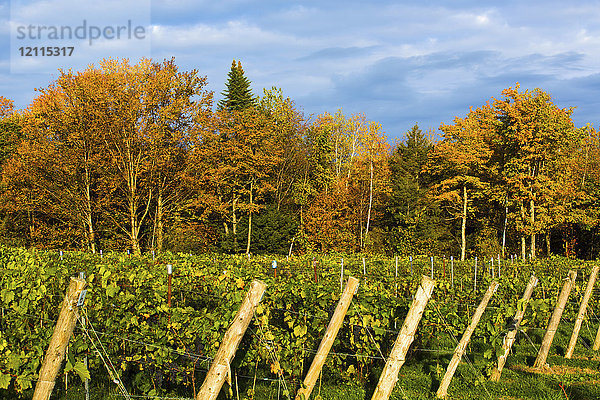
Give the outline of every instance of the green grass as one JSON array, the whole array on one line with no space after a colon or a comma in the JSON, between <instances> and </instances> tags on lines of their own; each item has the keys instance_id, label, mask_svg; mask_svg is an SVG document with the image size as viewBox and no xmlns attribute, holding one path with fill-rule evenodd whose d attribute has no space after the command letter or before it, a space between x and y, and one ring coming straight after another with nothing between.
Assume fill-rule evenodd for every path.
<instances>
[{"instance_id":1,"label":"green grass","mask_svg":"<svg viewBox=\"0 0 600 400\"><path fill-rule=\"evenodd\" d=\"M547 360L550 369L542 373L534 371L532 367L538 350L523 334L519 336L498 383L490 382L485 376L486 362L475 346L469 348L467 353L468 363L464 357L450 384L448 400L492 399L497 400L581 400L600 399L600 355L589 348L592 332L583 332L577 345L574 358L569 360L563 357L570 333L570 324L564 324L558 331ZM420 400L433 399L452 355L451 351L440 352L430 351L411 352L400 372L398 381L390 400ZM361 381L339 383L341 378L333 366L326 364L322 382L317 382L310 399L331 400L366 400L370 399L383 368L383 361L379 361ZM239 388L230 388L226 383L218 399L263 400L287 399L284 387L277 381L254 381L251 376L239 376ZM85 400L84 384L72 373L69 380L69 390L65 390L64 377L59 378L51 400ZM92 376L89 400L124 399L116 392L116 386L104 376ZM193 389L179 385L175 390L161 392L158 397L193 399ZM32 390L24 395L0 391L0 399L32 398ZM529 332L530 339L538 347L544 330ZM298 388L294 383L287 381L292 400ZM198 390L204 377L203 373L198 373L197 384ZM130 394L143 395L135 392Z\"/></svg>"},{"instance_id":2,"label":"green grass","mask_svg":"<svg viewBox=\"0 0 600 400\"><path fill-rule=\"evenodd\" d=\"M520 345L515 346L516 355L511 355L503 372L501 380L497 383L484 379L482 372L484 367L482 359L470 353L469 360L475 360L474 364L462 362L456 372L450 386L448 399L473 400L485 399L502 400L583 400L600 399L600 359L590 350L578 346L575 359L567 360L559 355L553 355L547 358L552 370L542 373L537 373L532 370L531 366L535 357L535 351L531 345L522 341ZM390 399L395 400L419 400L434 399L440 381L444 374L451 355L445 354L439 356L434 353L419 354L407 361L400 372L398 381ZM370 399L381 370L377 370L364 382L355 382L338 384L324 381L317 382L310 399L333 400L366 400ZM239 380L239 400L274 400L287 398L282 385L276 381L257 381L252 392L254 381L246 377ZM85 396L81 382L74 378L69 390L65 392L63 383L58 384L52 399L65 400L84 400ZM91 386L90 400L109 399L122 399L122 396L115 395L114 385L107 382ZM226 383L218 399L238 399L238 393L235 387L230 389ZM184 391L164 393L159 396L169 397L194 398L190 388ZM294 398L295 388L291 388L290 398ZM551 350L556 354L556 344ZM559 349L561 340L557 340Z\"/></svg>"}]
</instances>

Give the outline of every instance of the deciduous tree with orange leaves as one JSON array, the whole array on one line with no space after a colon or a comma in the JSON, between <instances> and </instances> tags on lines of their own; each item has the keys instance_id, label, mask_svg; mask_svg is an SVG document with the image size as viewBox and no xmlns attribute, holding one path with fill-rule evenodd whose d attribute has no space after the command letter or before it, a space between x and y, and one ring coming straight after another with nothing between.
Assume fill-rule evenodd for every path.
<instances>
[{"instance_id":1,"label":"deciduous tree with orange leaves","mask_svg":"<svg viewBox=\"0 0 600 400\"><path fill-rule=\"evenodd\" d=\"M27 111L25 124L26 140L8 165L3 177L16 199L27 199L32 221L36 212L52 210L51 225L53 220L69 221L84 232L85 242L92 251L96 250L97 236L96 221L101 220L108 234L117 238L117 246L131 248L136 254L141 251L141 238L151 232L158 237L160 247L165 216L174 197L169 197L168 189L178 182L178 172L182 167L183 140L199 112L204 114L211 105L211 94L204 90L205 78L198 77L196 71L180 73L172 60L159 63L143 60L138 65L130 65L127 60L102 60L98 67L92 66L81 72L62 71L57 81L41 91ZM19 193L27 188L38 200L37 209L31 209L33 196ZM154 209L154 224L148 223ZM128 240L118 239L117 231ZM35 230L32 222L29 230Z\"/></svg>"},{"instance_id":2,"label":"deciduous tree with orange leaves","mask_svg":"<svg viewBox=\"0 0 600 400\"><path fill-rule=\"evenodd\" d=\"M530 256L536 258L536 235L544 232L548 234L551 228L559 224L571 207L557 207L564 201L573 202L580 196L570 182L574 177L564 172L569 163L569 158L583 147L586 136L585 130L576 129L571 118L572 108L561 109L553 103L550 95L539 89L520 91L520 85L503 90L503 98L494 101L494 111L499 122L498 133L500 141L497 151L502 161L502 177L510 196L509 202L513 207L512 215L517 222L516 227L521 237L521 257L526 258L526 236L530 236Z\"/></svg>"},{"instance_id":3,"label":"deciduous tree with orange leaves","mask_svg":"<svg viewBox=\"0 0 600 400\"><path fill-rule=\"evenodd\" d=\"M426 167L429 173L438 177L439 183L434 186L432 193L437 200L445 204L452 216L461 220L460 259L465 260L467 247L466 236L467 222L470 208L469 203L469 197L480 196L489 188L490 182L492 150L491 143L495 139L497 122L491 106L487 104L469 112L465 118L456 117L452 125L441 124L440 129L443 133L443 140L436 144Z\"/></svg>"}]
</instances>

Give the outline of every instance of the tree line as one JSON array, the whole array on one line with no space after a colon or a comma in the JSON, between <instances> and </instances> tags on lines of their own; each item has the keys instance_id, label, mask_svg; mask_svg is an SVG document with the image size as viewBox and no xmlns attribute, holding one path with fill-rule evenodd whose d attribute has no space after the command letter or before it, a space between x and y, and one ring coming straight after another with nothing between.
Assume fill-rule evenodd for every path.
<instances>
[{"instance_id":1,"label":"tree line","mask_svg":"<svg viewBox=\"0 0 600 400\"><path fill-rule=\"evenodd\" d=\"M593 126L575 127L571 118L572 108L557 108L549 94L539 89L521 90L518 84L450 123L440 125L440 138L415 126L405 134L405 139L390 146L380 124L367 119L364 114L325 113L308 116L276 86L255 97L240 62L233 60L221 101L216 103L199 71L180 71L173 59L157 62L145 59L134 65L125 60L108 59L79 72L64 71L23 110L15 110L10 100L0 96L0 239L8 245L84 250L179 251L191 252L266 253L360 251L396 254L434 254L461 257L518 253L521 257L557 254L589 258L597 255L600 168L600 138Z\"/></svg>"}]
</instances>

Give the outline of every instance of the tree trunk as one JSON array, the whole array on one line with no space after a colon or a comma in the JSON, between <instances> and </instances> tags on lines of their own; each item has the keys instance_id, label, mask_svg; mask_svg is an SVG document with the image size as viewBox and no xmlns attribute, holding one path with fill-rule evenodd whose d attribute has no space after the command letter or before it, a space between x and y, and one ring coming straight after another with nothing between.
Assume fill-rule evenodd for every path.
<instances>
[{"instance_id":1,"label":"tree trunk","mask_svg":"<svg viewBox=\"0 0 600 400\"><path fill-rule=\"evenodd\" d=\"M140 237L140 233L143 222L148 213L150 207L150 203L152 198L152 194L150 191L147 203L145 207L144 212L141 216L138 216L137 209L137 199L132 196L129 200L129 204L130 222L131 226L130 231L130 239L133 253L138 255L141 254ZM130 192L135 194L135 189Z\"/></svg>"},{"instance_id":2,"label":"tree trunk","mask_svg":"<svg viewBox=\"0 0 600 400\"><path fill-rule=\"evenodd\" d=\"M130 149L127 149L127 154L128 160L126 164L126 168L128 191L128 199L130 226L130 239L132 250L134 254L141 254L141 249L139 241L140 227L148 211L151 197L150 194L145 211L142 217L138 217L138 197L137 188L138 190L136 173L137 171L136 164L133 159L133 155Z\"/></svg>"},{"instance_id":3,"label":"tree trunk","mask_svg":"<svg viewBox=\"0 0 600 400\"><path fill-rule=\"evenodd\" d=\"M238 198L234 197L232 203L232 231L234 238L234 252L238 253L237 252L238 248L237 235L237 218L236 213L237 199Z\"/></svg>"},{"instance_id":4,"label":"tree trunk","mask_svg":"<svg viewBox=\"0 0 600 400\"><path fill-rule=\"evenodd\" d=\"M373 167L373 162L371 159L370 164L370 177L369 198L369 203L368 207L367 218L366 227L364 235L364 243L366 243L368 234L369 232L371 213L372 209L373 195L373 178L374 174Z\"/></svg>"},{"instance_id":5,"label":"tree trunk","mask_svg":"<svg viewBox=\"0 0 600 400\"><path fill-rule=\"evenodd\" d=\"M525 261L526 259L526 242L525 233L523 233L521 237L521 250L522 260ZM522 201L520 203L521 216L522 224L525 224L525 208Z\"/></svg>"},{"instance_id":6,"label":"tree trunk","mask_svg":"<svg viewBox=\"0 0 600 400\"><path fill-rule=\"evenodd\" d=\"M96 253L95 240L95 234L92 216L92 203L91 194L90 173L87 167L85 170L85 186L86 208L86 219L85 223L87 226L87 233L89 246L92 253L94 254Z\"/></svg>"},{"instance_id":7,"label":"tree trunk","mask_svg":"<svg viewBox=\"0 0 600 400\"><path fill-rule=\"evenodd\" d=\"M250 184L250 194L249 198L250 202L250 206L248 216L248 230L247 241L246 254L250 254L251 239L252 221L252 216L253 194L253 181L251 181Z\"/></svg>"},{"instance_id":8,"label":"tree trunk","mask_svg":"<svg viewBox=\"0 0 600 400\"><path fill-rule=\"evenodd\" d=\"M156 236L156 251L161 252L163 248L164 236L164 208L163 193L162 189L159 189L157 200L156 221L156 230L155 228Z\"/></svg>"},{"instance_id":9,"label":"tree trunk","mask_svg":"<svg viewBox=\"0 0 600 400\"><path fill-rule=\"evenodd\" d=\"M95 235L91 213L90 212L87 216L88 222L87 220L88 232L88 239L90 247L90 251L94 254L96 253L95 239Z\"/></svg>"},{"instance_id":10,"label":"tree trunk","mask_svg":"<svg viewBox=\"0 0 600 400\"><path fill-rule=\"evenodd\" d=\"M504 258L506 257L505 253L506 243L506 231L507 225L508 209L508 205L505 209L505 217L503 230L502 241L502 257Z\"/></svg>"},{"instance_id":11,"label":"tree trunk","mask_svg":"<svg viewBox=\"0 0 600 400\"><path fill-rule=\"evenodd\" d=\"M336 168L335 166L336 172L336 179L338 182L341 174L341 158L338 154L338 142L339 140L336 135L335 148L335 156Z\"/></svg>"},{"instance_id":12,"label":"tree trunk","mask_svg":"<svg viewBox=\"0 0 600 400\"><path fill-rule=\"evenodd\" d=\"M135 209L134 202L130 201L129 207L130 215L130 241L133 253L136 254L140 254L141 252L139 244L139 239L138 241L139 234Z\"/></svg>"},{"instance_id":13,"label":"tree trunk","mask_svg":"<svg viewBox=\"0 0 600 400\"><path fill-rule=\"evenodd\" d=\"M30 241L30 245L33 246L34 244L35 226L35 222L33 212L30 210L27 211L28 217L28 226Z\"/></svg>"},{"instance_id":14,"label":"tree trunk","mask_svg":"<svg viewBox=\"0 0 600 400\"><path fill-rule=\"evenodd\" d=\"M530 222L532 231L531 236L530 250L531 254L531 258L534 259L536 258L536 236L534 228L535 220L535 206L534 201L532 198L530 201Z\"/></svg>"},{"instance_id":15,"label":"tree trunk","mask_svg":"<svg viewBox=\"0 0 600 400\"><path fill-rule=\"evenodd\" d=\"M551 233L549 229L546 233L545 237L546 247L546 256L549 257L550 257L551 253Z\"/></svg>"},{"instance_id":16,"label":"tree trunk","mask_svg":"<svg viewBox=\"0 0 600 400\"><path fill-rule=\"evenodd\" d=\"M137 190L135 175L133 171L134 166L130 165L127 171L128 176L129 196L128 202L129 207L130 227L130 238L132 250L135 255L141 253L138 239L139 237L137 214L137 197L136 188Z\"/></svg>"},{"instance_id":17,"label":"tree trunk","mask_svg":"<svg viewBox=\"0 0 600 400\"><path fill-rule=\"evenodd\" d=\"M467 210L467 201L468 199L467 194L467 190L466 185L463 185L463 211L462 215L461 238L461 261L465 261L466 251L466 230Z\"/></svg>"}]
</instances>

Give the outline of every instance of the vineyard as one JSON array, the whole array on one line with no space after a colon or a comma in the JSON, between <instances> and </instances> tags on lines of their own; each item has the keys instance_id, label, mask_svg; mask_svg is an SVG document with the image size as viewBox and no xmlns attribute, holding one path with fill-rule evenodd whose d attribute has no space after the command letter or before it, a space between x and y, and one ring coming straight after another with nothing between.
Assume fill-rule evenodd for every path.
<instances>
[{"instance_id":1,"label":"vineyard","mask_svg":"<svg viewBox=\"0 0 600 400\"><path fill-rule=\"evenodd\" d=\"M225 385L222 396L239 399L293 399L313 358L349 276L356 277L360 282L312 396L324 399L365 399L372 393L424 274L437 281L391 398L432 399L455 348L474 311L493 279L500 283L476 329L449 390L449 398L528 399L588 399L600 397L597 353L591 349L599 322L598 294L593 293L573 359L563 358L593 263L559 258L518 262L516 258L457 261L446 258L415 257L407 258L335 254L286 257L167 254L134 256L121 253L95 254L0 248L1 307L0 332L0 399L31 399L41 364L58 316L59 308L71 276L85 276L88 285L80 319L68 347L66 360L52 398L84 399L84 381L89 382L90 398L193 398L201 386L209 366L252 280L261 279L268 286L231 365L231 383ZM541 374L531 369L561 288L571 268L578 274L547 360L549 367ZM533 273L539 280L518 331L516 343L499 383L489 381L503 342L522 295ZM167 271L172 268L170 291Z\"/></svg>"}]
</instances>

